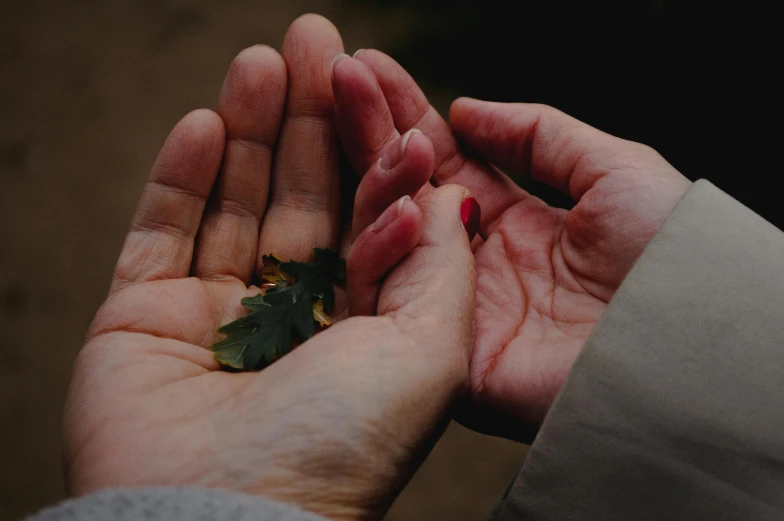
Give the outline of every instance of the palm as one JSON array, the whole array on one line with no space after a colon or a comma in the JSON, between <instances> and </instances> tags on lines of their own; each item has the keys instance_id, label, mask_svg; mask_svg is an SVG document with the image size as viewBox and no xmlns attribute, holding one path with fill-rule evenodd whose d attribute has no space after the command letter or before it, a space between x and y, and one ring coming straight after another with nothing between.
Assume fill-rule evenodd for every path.
<instances>
[{"instance_id":1,"label":"palm","mask_svg":"<svg viewBox=\"0 0 784 521\"><path fill-rule=\"evenodd\" d=\"M562 248L568 237L565 231L566 211L548 206L538 199L527 198L513 205L504 212L496 226L476 252L478 284L477 289L476 341L471 368L472 389L478 401L502 410L519 411L524 420L535 421L541 418L569 370L570 366L605 307L607 302L585 290L564 258Z\"/></svg>"},{"instance_id":2,"label":"palm","mask_svg":"<svg viewBox=\"0 0 784 521\"><path fill-rule=\"evenodd\" d=\"M254 279L260 255L273 253L284 259L306 260L314 247L336 247L341 244L338 154L331 118L329 62L343 47L336 29L321 17L307 16L298 19L288 32L283 51L289 66L273 49L257 46L242 52L233 62L220 97L218 114L204 110L189 114L173 129L153 167L117 265L109 297L97 315L76 366L66 414L66 456L69 487L79 493L112 486L157 485L196 485L259 493L330 514L330 501L343 502L324 493L325 469L330 467L336 487L357 492L357 501L379 489L392 490L403 472L370 463L358 455L379 456L367 443L384 443L363 427L402 409L399 376L407 374L403 368L383 374L366 393L356 392L367 385L366 372L386 358L411 365L411 356L391 356L414 342L390 321L382 318L346 320L317 336L260 374L221 372L208 347L218 339L216 329L243 314L239 299L259 291L248 286ZM429 433L460 382L444 367L449 358L441 355L432 366L417 364L444 374L445 378L420 378L423 393L432 392L434 410L413 422L400 422L411 428L400 432L404 444L416 445ZM403 467L410 454L390 442L394 462ZM385 340L379 349L363 349L377 342L380 334ZM337 470L333 464L349 458L353 463ZM375 467L382 475L366 480Z\"/></svg>"},{"instance_id":3,"label":"palm","mask_svg":"<svg viewBox=\"0 0 784 521\"><path fill-rule=\"evenodd\" d=\"M240 281L206 283L197 278L140 283L115 293L102 308L92 326L90 341L80 355L69 400L71 404L90 403L89 409L78 414L67 414L66 418L78 418L78 422L68 427L71 486L78 492L114 482L120 474L128 484L162 484L174 482L173 474L183 472L178 466L185 462L196 484L210 486L223 477L209 470L220 468L216 463L217 445L231 444L232 432L221 432L229 414L241 414L241 403L234 398L250 385L254 375L216 372L217 364L206 347L213 337L217 323L233 319L222 314L237 314L236 304L248 291Z\"/></svg>"},{"instance_id":4,"label":"palm","mask_svg":"<svg viewBox=\"0 0 784 521\"><path fill-rule=\"evenodd\" d=\"M587 155L582 168L573 169L569 177L574 186L584 186L584 193L578 194L579 202L571 211L552 207L537 198L524 196L503 211L476 253L478 274L477 315L477 337L472 366L472 385L477 398L503 410L514 410L525 420L538 423L543 417L566 377L572 364L621 282L685 189L685 180L659 156L644 147L633 148L621 155L598 154L595 159ZM658 171L659 177L638 170L637 164Z\"/></svg>"},{"instance_id":5,"label":"palm","mask_svg":"<svg viewBox=\"0 0 784 521\"><path fill-rule=\"evenodd\" d=\"M115 291L97 314L77 363L66 416L68 483L77 494L108 487L183 485L228 489L290 501L333 518L379 518L411 472L412 447L420 447L435 430L449 403L464 385L470 345L468 313L461 304L472 299L471 255L465 239L440 247L438 226L426 223L426 247L418 248L387 278L390 289L382 292L378 310L387 316L350 318L330 327L260 373L222 373L207 347L216 339L216 327L241 315L240 298L258 292L237 279L209 281L194 277L136 283ZM458 293L443 303L441 289L449 282ZM450 324L458 317L458 323L447 331L434 330L431 324ZM453 233L459 224L450 213L444 220ZM451 271L439 268L447 258L452 260ZM452 205L457 206L461 192L452 191ZM411 402L416 402L416 414L411 415Z\"/></svg>"}]
</instances>

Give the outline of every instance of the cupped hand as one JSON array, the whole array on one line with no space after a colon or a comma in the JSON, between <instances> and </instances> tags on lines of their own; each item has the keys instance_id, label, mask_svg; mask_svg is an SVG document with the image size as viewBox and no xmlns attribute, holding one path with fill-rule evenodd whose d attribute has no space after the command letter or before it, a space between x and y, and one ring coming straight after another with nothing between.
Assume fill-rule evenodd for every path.
<instances>
[{"instance_id":1,"label":"cupped hand","mask_svg":"<svg viewBox=\"0 0 784 521\"><path fill-rule=\"evenodd\" d=\"M619 285L670 212L688 189L691 183L651 148L611 136L546 106L527 104L500 104L460 98L451 106L450 127L430 105L413 79L393 59L376 50L361 50L350 60L342 60L335 72L336 105L341 139L354 166L362 172L394 136L416 127L432 140L436 152L434 184L457 183L469 188L482 206L480 237L473 241L478 277L477 289L476 340L470 368L473 403L463 409L461 419L478 430L528 440L545 416L577 356ZM530 176L570 195L577 204L570 211L550 206L521 189L495 167ZM458 141L467 146L474 155L465 154Z\"/></svg>"},{"instance_id":2,"label":"cupped hand","mask_svg":"<svg viewBox=\"0 0 784 521\"><path fill-rule=\"evenodd\" d=\"M334 519L379 519L444 423L451 402L466 390L472 334L475 286L474 261L458 210L468 191L458 186L443 187L416 201L383 199L410 191L405 182L380 192L370 182L358 211L370 226L358 235L349 258L349 274L359 282L360 302L372 301L378 316L349 318L332 326L258 374L223 372L207 348L221 337L215 330L244 313L239 299L259 292L252 285L261 255L272 253L284 259L307 259L313 247L337 247L341 243L337 146L332 124L333 101L329 64L342 47L337 31L321 17L307 16L296 21L288 31L281 56L268 47L254 47L239 54L229 70L216 113L202 109L188 115L173 129L153 168L119 260L108 299L97 313L75 367L65 415L67 485L75 495L104 488L171 485L222 488L286 501ZM425 169L432 167L432 145L422 137L418 149ZM430 170L414 174L426 180Z\"/></svg>"}]
</instances>

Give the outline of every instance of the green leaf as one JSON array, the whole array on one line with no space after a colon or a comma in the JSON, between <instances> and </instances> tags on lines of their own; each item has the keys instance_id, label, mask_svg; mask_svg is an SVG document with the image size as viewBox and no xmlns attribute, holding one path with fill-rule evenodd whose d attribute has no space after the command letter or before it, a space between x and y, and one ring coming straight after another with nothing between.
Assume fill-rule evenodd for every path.
<instances>
[{"instance_id":1,"label":"green leaf","mask_svg":"<svg viewBox=\"0 0 784 521\"><path fill-rule=\"evenodd\" d=\"M303 263L292 261L277 264L276 258L269 256L270 268L269 273L276 273L275 267L288 276L282 283L283 277L276 276L274 281L267 280L275 285L264 294L242 299L241 304L251 312L247 315L222 327L218 331L228 336L211 347L215 357L221 364L240 370L256 370L267 366L291 350L295 334L297 339L304 342L316 333L317 324L314 320L314 307L320 302L325 312L330 313L334 306L334 296L333 283L345 280L345 260L332 250L315 248L315 263ZM285 284L293 280L292 285Z\"/></svg>"}]
</instances>

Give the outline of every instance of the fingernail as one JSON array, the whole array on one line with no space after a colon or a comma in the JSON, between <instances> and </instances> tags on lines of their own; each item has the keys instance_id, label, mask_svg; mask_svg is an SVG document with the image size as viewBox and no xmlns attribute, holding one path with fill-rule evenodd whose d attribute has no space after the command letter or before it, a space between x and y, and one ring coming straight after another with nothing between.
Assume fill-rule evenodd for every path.
<instances>
[{"instance_id":1,"label":"fingernail","mask_svg":"<svg viewBox=\"0 0 784 521\"><path fill-rule=\"evenodd\" d=\"M418 129L409 129L400 139L400 146L391 145L387 150L380 161L380 166L385 170L390 170L396 166L401 162L405 155L407 145L412 135L417 133L422 134Z\"/></svg>"},{"instance_id":2,"label":"fingernail","mask_svg":"<svg viewBox=\"0 0 784 521\"><path fill-rule=\"evenodd\" d=\"M407 145L410 138L415 134L422 134L422 132L416 128L412 128L404 134L401 143L401 154L404 155L406 150Z\"/></svg>"},{"instance_id":3,"label":"fingernail","mask_svg":"<svg viewBox=\"0 0 784 521\"><path fill-rule=\"evenodd\" d=\"M460 213L461 221L469 237L469 242L473 239L479 229L481 213L480 205L474 197L469 197L461 203Z\"/></svg>"},{"instance_id":4,"label":"fingernail","mask_svg":"<svg viewBox=\"0 0 784 521\"><path fill-rule=\"evenodd\" d=\"M411 200L410 196L406 195L393 204L383 212L373 224L371 227L374 232L379 232L390 224L399 216L405 202Z\"/></svg>"},{"instance_id":5,"label":"fingernail","mask_svg":"<svg viewBox=\"0 0 784 521\"><path fill-rule=\"evenodd\" d=\"M353 57L356 58L361 52L365 51L365 49L359 48L353 55Z\"/></svg>"},{"instance_id":6,"label":"fingernail","mask_svg":"<svg viewBox=\"0 0 784 521\"><path fill-rule=\"evenodd\" d=\"M334 74L334 67L336 63L342 59L347 58L351 57L350 56L344 53L340 53L335 56L332 61L331 66L331 74Z\"/></svg>"}]
</instances>

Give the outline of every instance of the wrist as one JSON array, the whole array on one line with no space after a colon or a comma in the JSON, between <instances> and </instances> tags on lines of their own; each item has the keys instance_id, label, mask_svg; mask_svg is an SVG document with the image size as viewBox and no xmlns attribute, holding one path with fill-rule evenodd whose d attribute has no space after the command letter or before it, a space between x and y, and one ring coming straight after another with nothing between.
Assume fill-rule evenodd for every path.
<instances>
[{"instance_id":1,"label":"wrist","mask_svg":"<svg viewBox=\"0 0 784 521\"><path fill-rule=\"evenodd\" d=\"M380 474L378 468L364 469L360 466L355 466L351 469L345 468L345 461L352 461L347 458L341 461L324 464L309 462L308 467L309 474L276 470L276 475L265 478L261 484L247 492L269 499L294 505L301 509L334 521L371 521L380 520L384 518L391 504L405 483L405 479L385 477ZM350 470L350 476L345 473Z\"/></svg>"}]
</instances>

